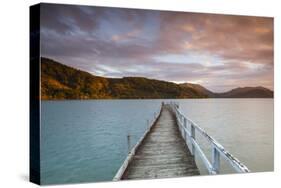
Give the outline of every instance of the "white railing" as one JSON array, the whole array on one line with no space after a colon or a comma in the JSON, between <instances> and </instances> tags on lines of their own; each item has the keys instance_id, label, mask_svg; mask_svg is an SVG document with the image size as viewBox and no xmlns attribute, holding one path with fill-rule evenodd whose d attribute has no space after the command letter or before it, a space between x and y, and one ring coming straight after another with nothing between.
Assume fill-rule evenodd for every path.
<instances>
[{"instance_id":1,"label":"white railing","mask_svg":"<svg viewBox=\"0 0 281 188\"><path fill-rule=\"evenodd\" d=\"M163 103L162 104L158 110L154 114L153 118L151 120L147 120L147 129L144 134L136 144L129 152L125 160L117 172L113 179L113 181L116 181L121 180L122 177L128 167L129 164L133 158L139 146L140 146L144 139L150 131L152 127L153 126L160 115Z\"/></svg>"},{"instance_id":2,"label":"white railing","mask_svg":"<svg viewBox=\"0 0 281 188\"><path fill-rule=\"evenodd\" d=\"M189 119L182 114L179 109L179 105L175 103L169 103L171 108L175 114L176 116L178 126L182 136L186 143L189 148L192 155L198 154L203 163L208 171L209 174L218 174L220 170L220 158L223 157L230 165L236 172L243 173L250 172L250 170L236 158L227 151L224 149L225 148L210 136L201 128ZM205 154L196 140L196 133L197 133L203 136L209 142L211 146L212 154L211 163L208 159Z\"/></svg>"}]
</instances>

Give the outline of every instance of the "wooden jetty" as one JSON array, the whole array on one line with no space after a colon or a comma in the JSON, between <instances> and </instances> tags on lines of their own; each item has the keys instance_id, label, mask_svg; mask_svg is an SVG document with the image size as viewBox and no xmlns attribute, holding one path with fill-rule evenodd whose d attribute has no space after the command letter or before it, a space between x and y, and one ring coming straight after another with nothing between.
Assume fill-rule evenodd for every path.
<instances>
[{"instance_id":1,"label":"wooden jetty","mask_svg":"<svg viewBox=\"0 0 281 188\"><path fill-rule=\"evenodd\" d=\"M228 152L216 141L197 125L183 115L179 110L178 104L172 103L162 104L161 109L150 124L148 129L136 145L132 148L123 164L118 171L113 180L136 179L144 179L161 178L178 177L199 175L200 173L195 161L195 154L199 156L209 173L210 174L218 174L220 169L220 159L221 155L237 172L249 172L248 168ZM195 137L195 133L200 134L208 140L212 147L212 161L210 162L196 141Z\"/></svg>"}]
</instances>

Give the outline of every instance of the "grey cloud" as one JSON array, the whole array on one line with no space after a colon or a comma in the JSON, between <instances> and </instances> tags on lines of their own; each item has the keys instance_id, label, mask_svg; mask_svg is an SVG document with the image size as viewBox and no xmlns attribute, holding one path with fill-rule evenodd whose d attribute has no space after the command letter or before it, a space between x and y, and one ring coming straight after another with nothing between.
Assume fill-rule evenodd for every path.
<instances>
[{"instance_id":1,"label":"grey cloud","mask_svg":"<svg viewBox=\"0 0 281 188\"><path fill-rule=\"evenodd\" d=\"M44 4L41 17L42 55L49 57L71 66L97 74L101 73L105 76L111 77L134 76L143 76L151 78L174 81L181 81L200 80L208 87L216 90L246 84L261 84L273 88L273 18L268 18L218 15L209 14L187 13L126 9L116 9L98 8L83 6L72 6ZM125 43L114 42L109 38L103 38L97 33L102 19L109 23L122 22L129 23L132 28L142 30L146 20L156 17L159 21L159 35L152 41L141 39L135 42ZM199 63L182 64L171 62L158 62L152 59L156 56L170 54L191 54L195 52L201 54L216 55L222 58L220 65L207 66ZM246 66L245 62L265 66L261 69L252 69ZM109 67L118 71L113 72L103 69L101 65Z\"/></svg>"}]
</instances>

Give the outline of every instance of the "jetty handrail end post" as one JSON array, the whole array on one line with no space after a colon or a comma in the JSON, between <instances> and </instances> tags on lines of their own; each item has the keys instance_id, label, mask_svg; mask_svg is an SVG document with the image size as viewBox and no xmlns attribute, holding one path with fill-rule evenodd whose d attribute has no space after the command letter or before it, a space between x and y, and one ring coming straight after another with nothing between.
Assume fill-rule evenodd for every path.
<instances>
[{"instance_id":1,"label":"jetty handrail end post","mask_svg":"<svg viewBox=\"0 0 281 188\"><path fill-rule=\"evenodd\" d=\"M220 169L220 153L214 145L213 143L212 146L212 163L213 171L217 174L219 173Z\"/></svg>"}]
</instances>

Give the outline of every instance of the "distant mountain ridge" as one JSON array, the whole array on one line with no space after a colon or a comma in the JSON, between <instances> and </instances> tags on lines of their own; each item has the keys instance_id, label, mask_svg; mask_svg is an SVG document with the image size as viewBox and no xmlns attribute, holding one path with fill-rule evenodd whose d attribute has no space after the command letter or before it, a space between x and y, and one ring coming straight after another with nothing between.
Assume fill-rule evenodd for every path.
<instances>
[{"instance_id":1,"label":"distant mountain ridge","mask_svg":"<svg viewBox=\"0 0 281 188\"><path fill-rule=\"evenodd\" d=\"M227 92L223 93L215 94L218 96L216 97L225 98L273 98L273 91L270 90L266 88L259 86L257 87L241 87L233 89Z\"/></svg>"},{"instance_id":2,"label":"distant mountain ridge","mask_svg":"<svg viewBox=\"0 0 281 188\"><path fill-rule=\"evenodd\" d=\"M201 92L201 93L206 95L210 98L273 98L273 91L270 90L266 88L260 86L256 87L239 87L226 92L221 93L217 93L213 92L198 84L184 83L179 85L181 85L184 87L188 87L193 88Z\"/></svg>"},{"instance_id":3,"label":"distant mountain ridge","mask_svg":"<svg viewBox=\"0 0 281 188\"><path fill-rule=\"evenodd\" d=\"M158 99L173 98L177 99L182 98L252 98L256 97L265 98L273 98L273 91L262 87L255 87L237 88L225 93L215 93L197 84L186 83L182 84L177 84L170 82L140 77L109 78L107 78L93 75L87 72L76 69L47 58L41 57L41 99L46 100L71 99Z\"/></svg>"}]
</instances>

